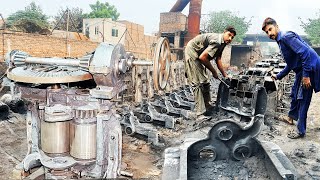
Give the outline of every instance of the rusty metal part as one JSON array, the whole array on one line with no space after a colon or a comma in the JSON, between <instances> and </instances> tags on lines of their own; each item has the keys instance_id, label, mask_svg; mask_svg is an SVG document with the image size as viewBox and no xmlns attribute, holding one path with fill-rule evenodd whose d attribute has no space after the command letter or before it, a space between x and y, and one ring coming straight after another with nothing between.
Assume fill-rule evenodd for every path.
<instances>
[{"instance_id":1,"label":"rusty metal part","mask_svg":"<svg viewBox=\"0 0 320 180\"><path fill-rule=\"evenodd\" d=\"M69 152L69 121L59 122L51 122L41 121L41 148L44 152L52 154L57 154Z\"/></svg>"},{"instance_id":2,"label":"rusty metal part","mask_svg":"<svg viewBox=\"0 0 320 180\"><path fill-rule=\"evenodd\" d=\"M258 78L260 77L245 75L241 75L239 76L235 76L231 78L230 88L228 88L223 84L219 84L219 90L217 99L217 103L220 108L227 111L237 113L237 114L249 117L258 114L265 114L266 109L267 105L267 93L265 88L260 84L262 79L265 77Z\"/></svg>"},{"instance_id":3,"label":"rusty metal part","mask_svg":"<svg viewBox=\"0 0 320 180\"><path fill-rule=\"evenodd\" d=\"M22 67L18 67L11 69L9 69L7 75L8 78L14 81L27 83L40 84L47 84L66 83L82 81L92 79L92 75L89 73L85 71L81 70L77 68L65 67L49 66L39 65L36 65L32 66Z\"/></svg>"},{"instance_id":4,"label":"rusty metal part","mask_svg":"<svg viewBox=\"0 0 320 180\"><path fill-rule=\"evenodd\" d=\"M189 10L188 21L188 31L185 37L186 37L185 44L190 40L199 34L200 30L200 20L201 14L202 0L190 0Z\"/></svg>"},{"instance_id":5,"label":"rusty metal part","mask_svg":"<svg viewBox=\"0 0 320 180\"><path fill-rule=\"evenodd\" d=\"M164 146L164 144L159 142L159 135L156 129L150 124L141 124L136 116L134 116L133 112L127 112L122 115L121 124L124 128L124 133L131 136L140 135L147 138L147 141L151 143L156 146Z\"/></svg>"},{"instance_id":6,"label":"rusty metal part","mask_svg":"<svg viewBox=\"0 0 320 180\"><path fill-rule=\"evenodd\" d=\"M174 117L166 115L167 114L160 113L156 111L155 107L152 106L150 102L146 102L141 104L141 108L135 110L134 113L139 119L140 122L151 122L160 123L166 127L167 128L173 129L175 126L175 121L176 121Z\"/></svg>"},{"instance_id":7,"label":"rusty metal part","mask_svg":"<svg viewBox=\"0 0 320 180\"><path fill-rule=\"evenodd\" d=\"M259 144L260 144L262 148L264 153L265 153L267 158L265 158L267 167L266 171L270 173L269 175L275 179L283 179L294 180L298 178L298 173L296 169L285 154L284 153L279 146L271 142L263 141L259 140Z\"/></svg>"},{"instance_id":8,"label":"rusty metal part","mask_svg":"<svg viewBox=\"0 0 320 180\"><path fill-rule=\"evenodd\" d=\"M169 101L169 97L165 96L166 97L157 96L153 102L150 102L150 103L158 112L163 114L164 113L169 115L170 116L179 117L183 117L187 119L195 118L192 116L192 112L189 110L184 109L182 108L178 108L174 107L170 100Z\"/></svg>"},{"instance_id":9,"label":"rusty metal part","mask_svg":"<svg viewBox=\"0 0 320 180\"><path fill-rule=\"evenodd\" d=\"M174 92L168 95L169 99L173 105L174 107L179 108L180 108L188 110L192 110L194 109L195 103L193 102L187 101L182 98L177 92Z\"/></svg>"},{"instance_id":10,"label":"rusty metal part","mask_svg":"<svg viewBox=\"0 0 320 180\"><path fill-rule=\"evenodd\" d=\"M166 87L168 80L170 71L171 59L170 48L169 44L169 40L166 38L160 38L158 41L155 51L154 57L153 68L153 74L154 88L157 90L164 90Z\"/></svg>"},{"instance_id":11,"label":"rusty metal part","mask_svg":"<svg viewBox=\"0 0 320 180\"><path fill-rule=\"evenodd\" d=\"M208 162L212 163L216 161L229 159L231 162L237 158L244 159L255 155L259 155L258 144L254 138L260 133L263 122L263 116L257 116L249 122L245 123L246 125L236 121L235 119L222 119L215 123L211 129L205 130L206 129L199 130L203 133L207 134L207 137L202 135L197 132L190 136L193 138L185 139L183 144L178 147L167 148L165 151L165 157L163 169L163 179L168 180L172 177L176 179L187 180L189 175L192 170L190 165L194 162L201 165L203 163ZM220 133L227 129L227 130L232 132L225 136Z\"/></svg>"}]
</instances>

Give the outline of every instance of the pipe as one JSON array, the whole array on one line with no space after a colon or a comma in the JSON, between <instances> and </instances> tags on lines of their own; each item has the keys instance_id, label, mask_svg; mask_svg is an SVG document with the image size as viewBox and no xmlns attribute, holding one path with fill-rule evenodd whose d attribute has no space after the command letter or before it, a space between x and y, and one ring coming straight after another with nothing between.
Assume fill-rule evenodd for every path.
<instances>
[{"instance_id":1,"label":"pipe","mask_svg":"<svg viewBox=\"0 0 320 180\"><path fill-rule=\"evenodd\" d=\"M190 3L189 7L188 24L188 32L186 35L186 39L185 44L187 44L189 40L190 40L196 36L200 33L200 24L201 12L202 0L191 0Z\"/></svg>"},{"instance_id":2,"label":"pipe","mask_svg":"<svg viewBox=\"0 0 320 180\"><path fill-rule=\"evenodd\" d=\"M142 66L146 65L147 66L152 66L153 64L153 62L152 61L144 60L134 60L132 63L132 65L138 65Z\"/></svg>"},{"instance_id":3,"label":"pipe","mask_svg":"<svg viewBox=\"0 0 320 180\"><path fill-rule=\"evenodd\" d=\"M25 63L40 64L54 65L75 66L77 67L80 66L80 60L76 59L67 58L69 59L61 58L45 58L31 57L27 57L24 61Z\"/></svg>"},{"instance_id":4,"label":"pipe","mask_svg":"<svg viewBox=\"0 0 320 180\"><path fill-rule=\"evenodd\" d=\"M183 10L190 1L191 0L177 0L177 1L174 6L173 6L169 12L179 12L183 11Z\"/></svg>"}]
</instances>

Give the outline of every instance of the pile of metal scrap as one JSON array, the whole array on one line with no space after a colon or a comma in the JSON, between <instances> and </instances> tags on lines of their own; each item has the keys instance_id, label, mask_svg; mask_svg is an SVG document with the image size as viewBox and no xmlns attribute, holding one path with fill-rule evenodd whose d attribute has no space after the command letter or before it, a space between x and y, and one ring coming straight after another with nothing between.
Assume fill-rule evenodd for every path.
<instances>
[{"instance_id":1,"label":"pile of metal scrap","mask_svg":"<svg viewBox=\"0 0 320 180\"><path fill-rule=\"evenodd\" d=\"M240 171L247 172L246 167L240 165L237 169L232 169L233 165L240 161L242 162L254 157L264 162L261 169L267 170L266 177L271 177L275 179L297 179L297 172L292 164L277 145L270 142L260 141L256 137L260 132L263 124L268 102L268 95L277 90L277 83L271 79L271 71L274 71L274 66L272 67L264 62L264 67L255 67L246 69L241 73L232 77L230 81L226 81L227 85L220 83L216 104L219 108L219 115L215 117L214 124L208 128L203 129L190 138L186 139L179 147L166 148L162 179L208 179L219 176L221 178L248 178L248 175L241 176L230 173L234 171L236 174ZM221 164L225 164L224 168L227 171L217 171L217 166L221 166Z\"/></svg>"},{"instance_id":2,"label":"pile of metal scrap","mask_svg":"<svg viewBox=\"0 0 320 180\"><path fill-rule=\"evenodd\" d=\"M142 102L136 107L129 106L125 108L122 108L120 113L122 117L121 123L124 127L124 132L128 135L133 136L137 135L145 137L147 141L157 146L163 146L163 143L159 143L159 136L156 127L160 127L172 129L175 129L177 119L190 119L194 118L193 115L192 110L194 106L193 96L191 92L190 87L187 86L179 88L179 91L174 91L162 96L156 95L153 100L146 100Z\"/></svg>"}]
</instances>

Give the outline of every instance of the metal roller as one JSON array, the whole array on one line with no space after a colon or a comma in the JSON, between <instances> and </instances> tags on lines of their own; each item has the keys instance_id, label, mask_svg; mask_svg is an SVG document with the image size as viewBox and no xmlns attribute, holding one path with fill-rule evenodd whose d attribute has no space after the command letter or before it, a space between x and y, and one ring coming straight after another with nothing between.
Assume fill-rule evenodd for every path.
<instances>
[{"instance_id":1,"label":"metal roller","mask_svg":"<svg viewBox=\"0 0 320 180\"><path fill-rule=\"evenodd\" d=\"M89 118L88 120L84 119L74 120L70 125L70 155L75 158L78 159L84 160L88 160L96 158L96 143L97 131L96 118Z\"/></svg>"},{"instance_id":2,"label":"metal roller","mask_svg":"<svg viewBox=\"0 0 320 180\"><path fill-rule=\"evenodd\" d=\"M69 152L69 121L59 122L47 122L43 120L41 122L41 148L44 152L52 154L57 154Z\"/></svg>"}]
</instances>

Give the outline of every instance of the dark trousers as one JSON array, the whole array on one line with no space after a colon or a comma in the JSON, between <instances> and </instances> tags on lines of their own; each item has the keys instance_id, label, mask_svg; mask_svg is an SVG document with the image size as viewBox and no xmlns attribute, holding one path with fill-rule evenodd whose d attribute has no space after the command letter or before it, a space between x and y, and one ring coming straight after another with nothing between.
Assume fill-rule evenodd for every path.
<instances>
[{"instance_id":1,"label":"dark trousers","mask_svg":"<svg viewBox=\"0 0 320 180\"><path fill-rule=\"evenodd\" d=\"M290 94L291 100L291 104L289 114L288 112L289 117L293 118L293 119L297 120L297 128L300 134L305 134L306 132L306 128L307 114L310 104L312 97L313 91L313 87L312 87L308 89L303 88L302 83L302 72L298 72L300 73L296 73L296 76L294 84L292 88L291 95Z\"/></svg>"}]
</instances>

